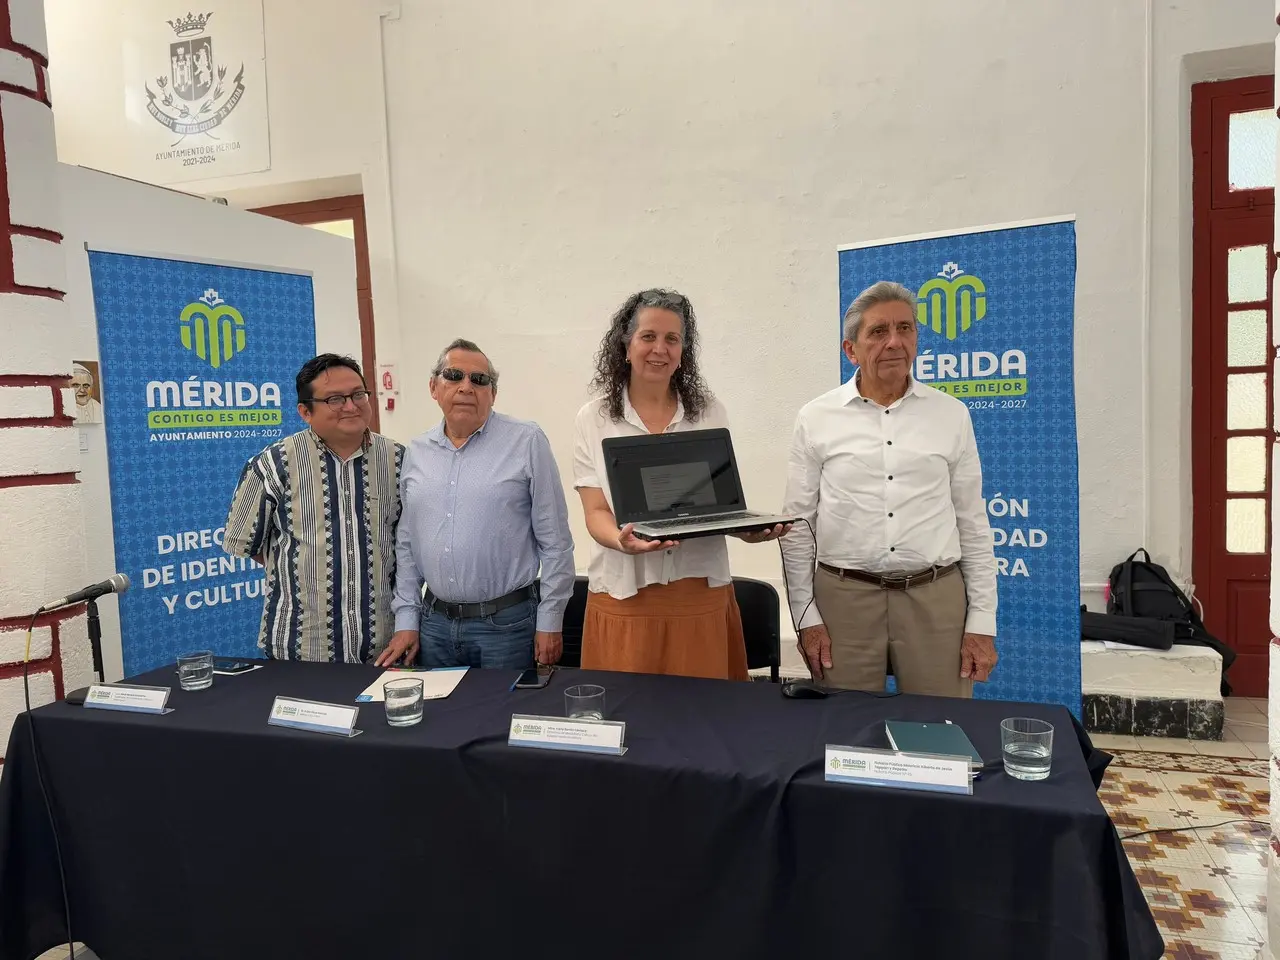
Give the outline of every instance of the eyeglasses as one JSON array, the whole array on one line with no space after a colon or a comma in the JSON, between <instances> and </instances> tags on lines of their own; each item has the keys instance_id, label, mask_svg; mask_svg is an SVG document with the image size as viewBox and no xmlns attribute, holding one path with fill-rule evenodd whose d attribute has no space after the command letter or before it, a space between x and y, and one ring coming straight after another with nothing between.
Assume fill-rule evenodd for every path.
<instances>
[{"instance_id":1,"label":"eyeglasses","mask_svg":"<svg viewBox=\"0 0 1280 960\"><path fill-rule=\"evenodd\" d=\"M456 368L445 368L439 374L444 380L454 383L460 383L464 378L468 378L473 386L480 387L487 387L493 385L495 378L486 373L476 372L466 373Z\"/></svg>"},{"instance_id":2,"label":"eyeglasses","mask_svg":"<svg viewBox=\"0 0 1280 960\"><path fill-rule=\"evenodd\" d=\"M371 394L366 390L358 390L348 394L340 394L319 398L311 398L303 402L310 404L323 403L335 410L341 409L349 399L357 406L367 402Z\"/></svg>"}]
</instances>

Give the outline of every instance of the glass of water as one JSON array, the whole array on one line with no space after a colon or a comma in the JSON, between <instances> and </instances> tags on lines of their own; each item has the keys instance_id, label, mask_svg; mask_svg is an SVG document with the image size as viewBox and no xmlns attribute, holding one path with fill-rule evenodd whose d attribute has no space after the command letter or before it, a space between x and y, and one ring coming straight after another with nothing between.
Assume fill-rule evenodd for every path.
<instances>
[{"instance_id":1,"label":"glass of water","mask_svg":"<svg viewBox=\"0 0 1280 960\"><path fill-rule=\"evenodd\" d=\"M566 688L565 695L566 716L571 719L602 720L605 715L605 687L597 685L577 685Z\"/></svg>"},{"instance_id":2,"label":"glass of water","mask_svg":"<svg viewBox=\"0 0 1280 960\"><path fill-rule=\"evenodd\" d=\"M1028 718L1012 718L1001 721L1001 738L1004 767L1007 774L1015 778L1025 780L1041 780L1049 778L1052 760L1053 725L1045 721Z\"/></svg>"},{"instance_id":3,"label":"glass of water","mask_svg":"<svg viewBox=\"0 0 1280 960\"><path fill-rule=\"evenodd\" d=\"M384 686L385 713L388 724L393 727L406 727L418 724L423 717L423 681L418 678L405 678L388 681Z\"/></svg>"},{"instance_id":4,"label":"glass of water","mask_svg":"<svg viewBox=\"0 0 1280 960\"><path fill-rule=\"evenodd\" d=\"M209 688L213 682L213 653L209 651L198 651L178 657L177 663L181 689L188 691L197 691Z\"/></svg>"}]
</instances>

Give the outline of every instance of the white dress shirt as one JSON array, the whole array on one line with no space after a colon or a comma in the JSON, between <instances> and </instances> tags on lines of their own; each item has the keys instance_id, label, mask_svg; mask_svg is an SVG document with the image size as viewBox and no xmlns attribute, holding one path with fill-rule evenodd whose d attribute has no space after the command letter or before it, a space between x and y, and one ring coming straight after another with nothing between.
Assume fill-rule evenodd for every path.
<instances>
[{"instance_id":1,"label":"white dress shirt","mask_svg":"<svg viewBox=\"0 0 1280 960\"><path fill-rule=\"evenodd\" d=\"M969 410L961 400L912 380L905 396L886 408L860 394L856 377L803 406L796 420L789 460L785 514L809 521L816 535L817 559L831 566L885 576L905 576L958 562L965 581L968 604L965 631L994 636L996 632L997 592L993 542L982 493L981 467ZM801 628L823 623L813 600L814 537L804 523L798 523L782 542L791 613Z\"/></svg>"},{"instance_id":2,"label":"white dress shirt","mask_svg":"<svg viewBox=\"0 0 1280 960\"><path fill-rule=\"evenodd\" d=\"M686 578L706 578L713 588L731 583L727 545L723 535L685 540L672 549L635 555L604 547L593 540L588 575L590 592L609 594L618 599L627 599L649 584L664 584ZM574 488L601 488L611 510L613 506L601 441L610 437L647 435L649 431L633 407L624 388L624 420L610 420L605 403L599 399L591 400L579 410L575 421ZM674 417L662 432L669 433L729 427L726 411L718 401L712 400L697 420L686 419L683 404L678 401Z\"/></svg>"}]
</instances>

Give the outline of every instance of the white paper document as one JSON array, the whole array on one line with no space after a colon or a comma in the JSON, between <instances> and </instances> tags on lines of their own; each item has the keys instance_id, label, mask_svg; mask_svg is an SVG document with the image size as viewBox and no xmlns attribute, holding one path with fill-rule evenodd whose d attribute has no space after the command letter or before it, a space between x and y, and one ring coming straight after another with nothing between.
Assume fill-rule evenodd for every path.
<instances>
[{"instance_id":1,"label":"white paper document","mask_svg":"<svg viewBox=\"0 0 1280 960\"><path fill-rule=\"evenodd\" d=\"M423 700L431 700L447 698L458 685L469 668L464 666L432 669L389 669L356 698L356 702L385 702L384 686L387 682L399 679L415 678L423 680Z\"/></svg>"}]
</instances>

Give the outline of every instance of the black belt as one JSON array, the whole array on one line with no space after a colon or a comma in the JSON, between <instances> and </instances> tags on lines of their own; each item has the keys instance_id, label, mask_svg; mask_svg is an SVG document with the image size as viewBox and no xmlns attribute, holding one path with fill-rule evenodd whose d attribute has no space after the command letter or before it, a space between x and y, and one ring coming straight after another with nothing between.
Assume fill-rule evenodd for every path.
<instances>
[{"instance_id":1,"label":"black belt","mask_svg":"<svg viewBox=\"0 0 1280 960\"><path fill-rule=\"evenodd\" d=\"M450 619L467 619L487 617L505 609L532 598L537 599L536 585L531 584L512 591L506 595L490 601L478 602L450 603L437 598L428 589L424 595L424 606L441 613Z\"/></svg>"},{"instance_id":2,"label":"black belt","mask_svg":"<svg viewBox=\"0 0 1280 960\"><path fill-rule=\"evenodd\" d=\"M957 569L958 565L954 563L943 566L936 566L917 574L899 577L887 577L856 570L843 569L819 561L818 567L842 579L851 579L876 585L883 589L895 589L904 590L936 581Z\"/></svg>"}]
</instances>

